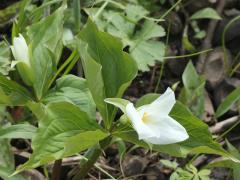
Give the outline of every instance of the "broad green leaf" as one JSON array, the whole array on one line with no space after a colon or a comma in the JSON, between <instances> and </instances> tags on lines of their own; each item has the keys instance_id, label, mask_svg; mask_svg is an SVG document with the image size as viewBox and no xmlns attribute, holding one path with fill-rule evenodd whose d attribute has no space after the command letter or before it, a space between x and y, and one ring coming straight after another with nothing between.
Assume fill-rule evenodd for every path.
<instances>
[{"instance_id":1,"label":"broad green leaf","mask_svg":"<svg viewBox=\"0 0 240 180\"><path fill-rule=\"evenodd\" d=\"M122 44L119 40L108 34L104 32L99 31L96 26L89 18L87 24L81 32L79 36L78 45L79 52L82 58L83 62L83 66L88 85L91 92L94 100L105 122L108 121L106 125L109 126L114 117L113 107L105 104L104 100L105 98L121 97L128 86L135 77L137 73L137 69L136 65L134 61L127 53L123 52L122 48Z\"/></svg>"},{"instance_id":2,"label":"broad green leaf","mask_svg":"<svg viewBox=\"0 0 240 180\"><path fill-rule=\"evenodd\" d=\"M239 161L238 159L223 149L217 142L213 141L211 134L208 129L208 126L200 120L191 114L191 113L184 105L179 102L177 102L171 112L170 116L177 121L183 126L184 126L187 131L189 135L189 139L185 141L179 143L167 145L152 145L151 149L161 152L169 154L173 156L178 156L183 157L190 153L198 153L217 154L228 158L235 161ZM134 143L147 148L149 146L143 141L139 141L136 132L126 123L124 124L120 123L116 130L113 134L116 136L121 138L126 141ZM153 102L153 93L150 97ZM143 101L148 102L146 100Z\"/></svg>"},{"instance_id":3,"label":"broad green leaf","mask_svg":"<svg viewBox=\"0 0 240 180\"><path fill-rule=\"evenodd\" d=\"M63 101L68 102L74 104L87 113L94 121L96 117L96 107L91 95L91 94L87 86L86 80L82 78L72 75L67 75L60 78L56 81L56 85L50 92L50 93L45 96L43 100L44 103L59 102Z\"/></svg>"},{"instance_id":4,"label":"broad green leaf","mask_svg":"<svg viewBox=\"0 0 240 180\"><path fill-rule=\"evenodd\" d=\"M95 121L94 123L87 114L78 107L70 103L64 102L57 102L55 103L51 103L45 106L35 103L31 104L32 110L39 120L39 127L37 131L36 135L32 140L32 145L33 153L28 161L17 169L16 173L26 169L31 169L50 162L79 152L93 145L108 135L100 130L100 126ZM75 147L71 146L73 149L67 149L70 147L66 147L66 142L67 144L69 139L72 144L71 138L76 139L81 136L82 133L91 134L93 137L96 132L94 140L90 139L87 141L83 141L83 145L81 141L76 142Z\"/></svg>"},{"instance_id":5,"label":"broad green leaf","mask_svg":"<svg viewBox=\"0 0 240 180\"><path fill-rule=\"evenodd\" d=\"M30 56L33 71L35 74L34 79L34 83L33 83L36 96L40 100L47 90L52 77L56 70L56 66L58 62L61 55L62 47L63 20L64 11L66 7L62 6L51 15L38 22L34 24L29 27L27 33L31 42L31 58Z\"/></svg>"},{"instance_id":6,"label":"broad green leaf","mask_svg":"<svg viewBox=\"0 0 240 180\"><path fill-rule=\"evenodd\" d=\"M7 126L0 128L0 139L4 139L21 138L30 139L34 136L36 131L36 127L33 126L28 124L16 124L18 125L13 125Z\"/></svg>"},{"instance_id":7,"label":"broad green leaf","mask_svg":"<svg viewBox=\"0 0 240 180\"><path fill-rule=\"evenodd\" d=\"M219 117L225 113L230 109L232 105L240 99L240 87L237 88L228 95L219 106L217 109L216 113L216 117Z\"/></svg>"},{"instance_id":8,"label":"broad green leaf","mask_svg":"<svg viewBox=\"0 0 240 180\"><path fill-rule=\"evenodd\" d=\"M8 71L9 72L11 68L10 67L11 62L10 61L10 53L11 55L9 47L6 42L2 41L0 43L0 74L3 75L8 75Z\"/></svg>"},{"instance_id":9,"label":"broad green leaf","mask_svg":"<svg viewBox=\"0 0 240 180\"><path fill-rule=\"evenodd\" d=\"M237 159L222 148L217 142L213 141L212 136L208 129L208 126L199 119L192 115L190 111L183 105L180 103L176 103L170 114L170 116L176 120L185 127L190 137L189 139L178 144L181 146L181 151L184 153L192 152L193 153L199 153L216 154L224 156L229 158L235 161L240 161Z\"/></svg>"},{"instance_id":10,"label":"broad green leaf","mask_svg":"<svg viewBox=\"0 0 240 180\"><path fill-rule=\"evenodd\" d=\"M52 54L47 48L42 45L38 45L38 46L37 50L36 48L32 56L32 67L35 74L35 77L33 85L37 99L39 100L44 96L48 89L48 86L51 80L51 79L56 71L56 65L53 58Z\"/></svg>"},{"instance_id":11,"label":"broad green leaf","mask_svg":"<svg viewBox=\"0 0 240 180\"><path fill-rule=\"evenodd\" d=\"M194 113L197 117L201 118L204 112L205 91L204 87L205 85L205 79L197 74L197 73L191 61L187 64L187 65L183 73L182 78L184 86L184 87L181 91L181 92L179 96L179 100L190 108Z\"/></svg>"},{"instance_id":12,"label":"broad green leaf","mask_svg":"<svg viewBox=\"0 0 240 180\"><path fill-rule=\"evenodd\" d=\"M31 101L31 96L27 90L23 87L21 86L17 83L13 81L8 79L4 76L0 76L0 104L10 105L17 106L23 105L27 103L30 99Z\"/></svg>"},{"instance_id":13,"label":"broad green leaf","mask_svg":"<svg viewBox=\"0 0 240 180\"><path fill-rule=\"evenodd\" d=\"M202 9L193 14L190 18L191 20L204 19L213 19L220 20L221 18L217 12L212 8L207 7L207 8Z\"/></svg>"},{"instance_id":14,"label":"broad green leaf","mask_svg":"<svg viewBox=\"0 0 240 180\"><path fill-rule=\"evenodd\" d=\"M71 155L75 153L76 153L76 148L78 153L79 152L86 149L91 146L98 143L99 141L100 140L105 138L109 135L108 134L103 132L104 131L98 130L94 130L96 131L88 131L81 133L78 134L72 137L71 137L66 141L65 146L65 155Z\"/></svg>"},{"instance_id":15,"label":"broad green leaf","mask_svg":"<svg viewBox=\"0 0 240 180\"><path fill-rule=\"evenodd\" d=\"M27 33L32 44L33 53L34 55L34 51L37 51L39 45L40 46L44 46L48 48L53 54L54 52L55 59L55 63L57 64L61 54L62 48L62 43L63 25L64 11L67 7L63 6L59 8L53 13L53 14L34 24L29 27Z\"/></svg>"}]
</instances>

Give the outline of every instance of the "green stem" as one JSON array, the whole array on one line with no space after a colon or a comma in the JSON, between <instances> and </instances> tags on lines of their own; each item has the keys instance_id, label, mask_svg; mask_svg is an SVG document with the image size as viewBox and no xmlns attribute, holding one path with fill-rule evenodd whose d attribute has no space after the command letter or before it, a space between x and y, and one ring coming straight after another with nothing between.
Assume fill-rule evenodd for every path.
<instances>
[{"instance_id":1,"label":"green stem","mask_svg":"<svg viewBox=\"0 0 240 180\"><path fill-rule=\"evenodd\" d=\"M48 86L48 88L50 88L52 84L58 76L69 63L73 60L77 53L77 50L74 50L68 58L60 67L57 71L53 78L51 80Z\"/></svg>"},{"instance_id":2,"label":"green stem","mask_svg":"<svg viewBox=\"0 0 240 180\"><path fill-rule=\"evenodd\" d=\"M198 153L194 155L188 163L188 164L192 164L194 160L196 160L200 154Z\"/></svg>"},{"instance_id":3,"label":"green stem","mask_svg":"<svg viewBox=\"0 0 240 180\"><path fill-rule=\"evenodd\" d=\"M162 15L159 19L164 19L177 5L178 7L179 2L180 4L182 0L178 0L173 6Z\"/></svg>"},{"instance_id":4,"label":"green stem","mask_svg":"<svg viewBox=\"0 0 240 180\"><path fill-rule=\"evenodd\" d=\"M164 59L169 59L184 58L189 57L196 56L203 53L208 53L206 52L212 51L212 49L209 49L205 50L198 52L190 54L183 55L177 56L172 56L164 57Z\"/></svg>"},{"instance_id":5,"label":"green stem","mask_svg":"<svg viewBox=\"0 0 240 180\"><path fill-rule=\"evenodd\" d=\"M80 9L80 0L74 0L73 3L73 9L75 24L75 30L77 33L80 29L81 16Z\"/></svg>"},{"instance_id":6,"label":"green stem","mask_svg":"<svg viewBox=\"0 0 240 180\"><path fill-rule=\"evenodd\" d=\"M227 56L227 52L226 52L227 50L225 44L225 37L226 33L231 25L236 21L240 19L240 15L236 17L231 20L225 27L222 34L221 41L224 54L224 65L227 72L227 63L228 61Z\"/></svg>"},{"instance_id":7,"label":"green stem","mask_svg":"<svg viewBox=\"0 0 240 180\"><path fill-rule=\"evenodd\" d=\"M72 180L80 180L84 179L87 174L89 171L94 165L98 159L102 152L102 150L106 149L110 143L111 141L111 137L108 137L97 144L88 150L84 155L86 159L82 159L80 162L80 169L78 173L74 176Z\"/></svg>"},{"instance_id":8,"label":"green stem","mask_svg":"<svg viewBox=\"0 0 240 180\"><path fill-rule=\"evenodd\" d=\"M93 20L96 21L98 17L103 11L108 4L109 2L110 1L106 0L102 6L101 6L97 12L93 17Z\"/></svg>"},{"instance_id":9,"label":"green stem","mask_svg":"<svg viewBox=\"0 0 240 180\"><path fill-rule=\"evenodd\" d=\"M160 83L160 82L162 78L164 68L165 62L163 61L161 65L160 74L155 88L154 93L157 93Z\"/></svg>"},{"instance_id":10,"label":"green stem","mask_svg":"<svg viewBox=\"0 0 240 180\"><path fill-rule=\"evenodd\" d=\"M64 72L63 75L63 76L68 74L72 69L76 63L78 61L79 57L80 56L76 55L71 62Z\"/></svg>"},{"instance_id":11,"label":"green stem","mask_svg":"<svg viewBox=\"0 0 240 180\"><path fill-rule=\"evenodd\" d=\"M238 125L240 124L240 120L239 120L236 122L228 129L219 136L217 137L216 141L219 141L225 136L233 129Z\"/></svg>"},{"instance_id":12,"label":"green stem","mask_svg":"<svg viewBox=\"0 0 240 180\"><path fill-rule=\"evenodd\" d=\"M240 63L238 63L233 69L230 74L230 77L232 77L235 72L236 72L239 67L240 69Z\"/></svg>"}]
</instances>

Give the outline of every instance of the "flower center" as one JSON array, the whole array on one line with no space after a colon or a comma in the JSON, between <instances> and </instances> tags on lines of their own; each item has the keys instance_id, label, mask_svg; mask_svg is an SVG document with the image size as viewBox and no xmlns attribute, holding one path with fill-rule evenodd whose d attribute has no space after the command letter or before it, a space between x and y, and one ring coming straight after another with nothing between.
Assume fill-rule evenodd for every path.
<instances>
[{"instance_id":1,"label":"flower center","mask_svg":"<svg viewBox=\"0 0 240 180\"><path fill-rule=\"evenodd\" d=\"M145 124L149 122L149 114L146 112L144 112L142 119L143 123L145 123Z\"/></svg>"}]
</instances>

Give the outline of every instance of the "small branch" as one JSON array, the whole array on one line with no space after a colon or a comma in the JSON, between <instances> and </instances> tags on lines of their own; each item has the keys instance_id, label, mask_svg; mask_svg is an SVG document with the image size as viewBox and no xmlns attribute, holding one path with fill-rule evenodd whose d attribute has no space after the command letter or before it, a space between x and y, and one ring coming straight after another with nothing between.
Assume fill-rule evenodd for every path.
<instances>
[{"instance_id":1,"label":"small branch","mask_svg":"<svg viewBox=\"0 0 240 180\"><path fill-rule=\"evenodd\" d=\"M217 123L213 126L209 128L209 129L212 134L216 134L221 132L223 131L228 127L234 124L239 121L239 116L234 116L230 118L222 121L218 123Z\"/></svg>"},{"instance_id":2,"label":"small branch","mask_svg":"<svg viewBox=\"0 0 240 180\"><path fill-rule=\"evenodd\" d=\"M61 170L62 164L62 160L60 159L61 160L56 160L54 163L52 174L51 180L60 180Z\"/></svg>"},{"instance_id":3,"label":"small branch","mask_svg":"<svg viewBox=\"0 0 240 180\"><path fill-rule=\"evenodd\" d=\"M208 158L206 155L202 155L200 156L194 160L192 164L196 167L200 166L201 165L205 162L206 162Z\"/></svg>"}]
</instances>

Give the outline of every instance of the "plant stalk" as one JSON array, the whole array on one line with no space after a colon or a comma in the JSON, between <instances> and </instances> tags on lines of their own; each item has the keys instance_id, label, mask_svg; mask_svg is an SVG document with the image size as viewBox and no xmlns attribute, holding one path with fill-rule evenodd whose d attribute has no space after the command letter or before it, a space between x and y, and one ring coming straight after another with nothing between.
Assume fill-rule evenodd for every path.
<instances>
[{"instance_id":1,"label":"plant stalk","mask_svg":"<svg viewBox=\"0 0 240 180\"><path fill-rule=\"evenodd\" d=\"M112 138L111 137L107 137L107 138L99 142L100 143L95 145L87 151L84 155L85 159L82 159L80 162L80 169L76 175L74 176L72 180L80 180L84 179L87 174L89 171L94 165L98 159L102 152L102 150L106 149L110 143Z\"/></svg>"},{"instance_id":2,"label":"plant stalk","mask_svg":"<svg viewBox=\"0 0 240 180\"><path fill-rule=\"evenodd\" d=\"M61 170L62 163L62 159L58 160L57 159L54 163L52 175L51 180L60 180Z\"/></svg>"}]
</instances>

